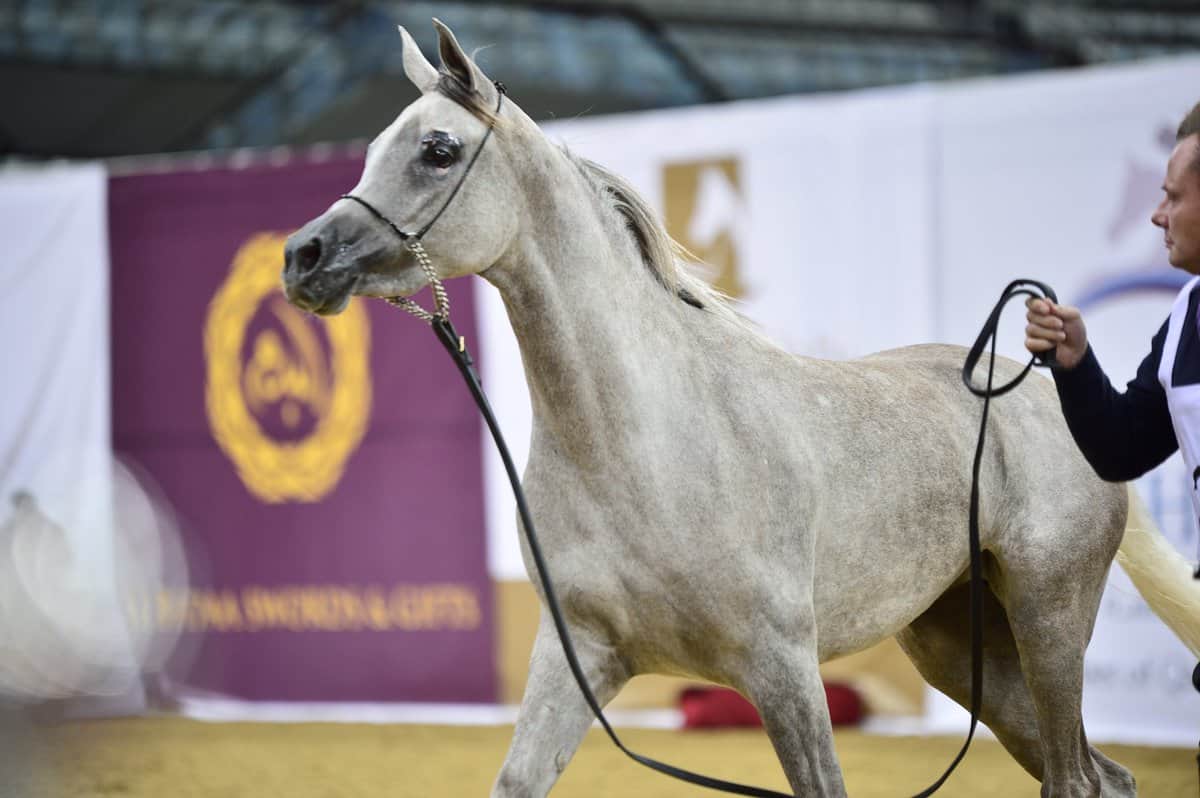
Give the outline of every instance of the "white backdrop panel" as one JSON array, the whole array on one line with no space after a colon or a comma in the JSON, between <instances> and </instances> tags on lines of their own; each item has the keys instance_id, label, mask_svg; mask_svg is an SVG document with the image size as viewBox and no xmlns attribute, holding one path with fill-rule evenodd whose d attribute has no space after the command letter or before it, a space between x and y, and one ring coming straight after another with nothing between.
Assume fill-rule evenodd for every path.
<instances>
[{"instance_id":1,"label":"white backdrop panel","mask_svg":"<svg viewBox=\"0 0 1200 798\"><path fill-rule=\"evenodd\" d=\"M0 174L0 237L8 247L0 266L0 380L0 522L9 515L11 494L19 489L33 493L43 510L64 528L81 560L103 567L111 561L111 461L106 174L100 165L10 170Z\"/></svg>"}]
</instances>

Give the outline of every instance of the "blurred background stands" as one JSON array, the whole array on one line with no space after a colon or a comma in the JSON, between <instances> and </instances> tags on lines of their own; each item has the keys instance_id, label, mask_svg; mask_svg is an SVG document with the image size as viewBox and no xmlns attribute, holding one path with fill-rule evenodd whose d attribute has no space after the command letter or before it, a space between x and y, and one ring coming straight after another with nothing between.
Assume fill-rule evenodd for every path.
<instances>
[{"instance_id":1,"label":"blurred background stands","mask_svg":"<svg viewBox=\"0 0 1200 798\"><path fill-rule=\"evenodd\" d=\"M503 79L526 110L539 119L934 80L1131 60L1200 50L1200 3L1183 0L841 0L514 0L291 2L142 0L6 0L0 11L0 157L97 157L355 140L373 136L416 94L403 75L396 23L407 26L427 53L436 46L430 17L446 20L492 75Z\"/></svg>"}]
</instances>

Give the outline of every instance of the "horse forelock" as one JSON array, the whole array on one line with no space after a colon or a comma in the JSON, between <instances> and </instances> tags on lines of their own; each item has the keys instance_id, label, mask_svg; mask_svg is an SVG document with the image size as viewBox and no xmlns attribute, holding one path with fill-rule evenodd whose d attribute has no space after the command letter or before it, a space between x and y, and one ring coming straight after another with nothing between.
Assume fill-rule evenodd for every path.
<instances>
[{"instance_id":1,"label":"horse forelock","mask_svg":"<svg viewBox=\"0 0 1200 798\"><path fill-rule=\"evenodd\" d=\"M490 126L496 125L499 119L496 109L489 107L483 96L477 91L466 86L457 78L443 68L439 73L436 91L458 104L481 121Z\"/></svg>"}]
</instances>

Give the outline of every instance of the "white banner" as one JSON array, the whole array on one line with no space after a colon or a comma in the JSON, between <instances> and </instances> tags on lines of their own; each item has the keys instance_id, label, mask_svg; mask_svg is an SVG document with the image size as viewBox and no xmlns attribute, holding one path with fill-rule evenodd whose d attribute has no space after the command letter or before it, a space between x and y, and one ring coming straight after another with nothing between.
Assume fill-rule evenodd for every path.
<instances>
[{"instance_id":1,"label":"white banner","mask_svg":"<svg viewBox=\"0 0 1200 798\"><path fill-rule=\"evenodd\" d=\"M743 310L790 352L838 358L930 340L970 345L1005 284L1016 277L1034 277L1055 286L1064 302L1083 302L1095 347L1115 384L1129 379L1168 309L1173 290L1153 286L1174 274L1163 259L1162 235L1149 224L1178 119L1199 98L1200 58L1187 58L1143 65L756 102L553 123L549 135L627 178L662 212L672 235L714 267L710 278L742 301ZM1196 740L1200 700L1190 687L1190 657L1115 569L1088 658L1085 715L1093 738L1188 744ZM497 293L486 286L481 292L480 319L486 386L519 465L523 468L530 432L529 408L518 351ZM498 458L485 441L490 570L495 579L523 579L511 496ZM1183 477L1169 465L1142 482L1143 494L1168 536L1192 558L1196 539ZM1002 328L1002 351L1021 358L1023 311L1016 303ZM961 709L933 700L929 720L933 729L965 730Z\"/></svg>"},{"instance_id":2,"label":"white banner","mask_svg":"<svg viewBox=\"0 0 1200 798\"><path fill-rule=\"evenodd\" d=\"M110 417L109 276L105 170L99 165L12 169L0 173L0 239L7 245L0 269L0 380L0 567L4 571L0 632L15 645L5 655L0 695L61 696L96 687L74 671L68 679L64 652L78 653L90 638L73 624L90 623L98 635L96 597L113 595L112 513L113 505ZM104 640L97 645L106 649L116 643Z\"/></svg>"},{"instance_id":3,"label":"white banner","mask_svg":"<svg viewBox=\"0 0 1200 798\"><path fill-rule=\"evenodd\" d=\"M111 460L108 268L106 174L100 165L15 170L0 173L0 237L8 246L0 265L0 370L5 383L0 395L0 519L8 516L13 492L25 490L65 528L75 544L105 557L86 528L98 518L106 518L111 491L104 478Z\"/></svg>"}]
</instances>

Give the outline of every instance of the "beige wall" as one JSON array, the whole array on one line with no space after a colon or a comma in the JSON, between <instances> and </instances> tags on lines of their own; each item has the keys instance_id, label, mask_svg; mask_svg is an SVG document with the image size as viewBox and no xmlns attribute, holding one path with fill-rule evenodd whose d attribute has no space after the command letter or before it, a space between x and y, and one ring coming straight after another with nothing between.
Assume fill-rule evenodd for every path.
<instances>
[{"instance_id":1,"label":"beige wall","mask_svg":"<svg viewBox=\"0 0 1200 798\"><path fill-rule=\"evenodd\" d=\"M871 712L875 714L897 715L918 714L922 710L923 681L892 639L874 647L823 665L822 674L826 680L850 683L862 693ZM499 677L499 699L505 703L519 703L526 678L529 657L539 618L538 600L532 587L527 581L500 581L494 583ZM679 690L695 682L672 677L642 676L632 680L613 702L613 706L627 708L656 708L676 706Z\"/></svg>"}]
</instances>

